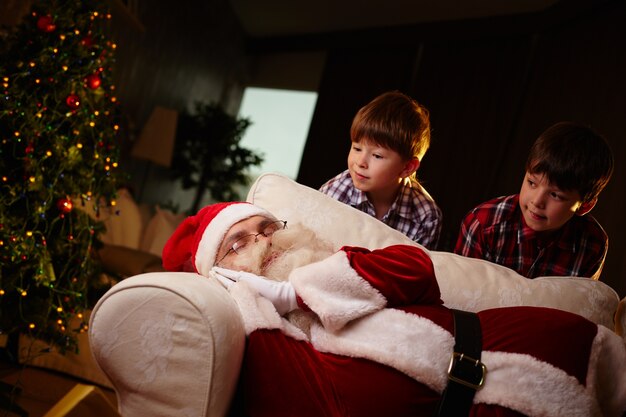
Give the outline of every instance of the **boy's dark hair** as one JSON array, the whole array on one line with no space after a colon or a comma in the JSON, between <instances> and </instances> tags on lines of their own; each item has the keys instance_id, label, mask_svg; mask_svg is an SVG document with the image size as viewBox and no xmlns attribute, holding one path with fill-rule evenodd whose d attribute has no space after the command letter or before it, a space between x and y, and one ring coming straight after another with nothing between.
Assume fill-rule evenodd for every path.
<instances>
[{"instance_id":1,"label":"boy's dark hair","mask_svg":"<svg viewBox=\"0 0 626 417\"><path fill-rule=\"evenodd\" d=\"M591 128L570 122L560 122L550 127L541 134L531 148L526 164L526 170L531 173L546 175L548 181L563 190L569 191L574 190L579 192L582 202L587 203L596 199L607 184L613 172L614 162L613 154L605 138Z\"/></svg>"},{"instance_id":2,"label":"boy's dark hair","mask_svg":"<svg viewBox=\"0 0 626 417\"><path fill-rule=\"evenodd\" d=\"M421 158L426 152L430 144L430 123L428 110L410 97L397 91L389 91L378 96L358 111L353 120L350 132L351 142L358 142L364 138L379 145L393 150L406 160L416 157Z\"/></svg>"}]
</instances>

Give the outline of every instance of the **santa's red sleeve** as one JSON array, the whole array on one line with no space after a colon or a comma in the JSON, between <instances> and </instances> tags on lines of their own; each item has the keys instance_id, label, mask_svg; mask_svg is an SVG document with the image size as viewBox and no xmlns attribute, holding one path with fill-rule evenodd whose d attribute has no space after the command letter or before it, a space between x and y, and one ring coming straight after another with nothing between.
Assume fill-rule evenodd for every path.
<instances>
[{"instance_id":1,"label":"santa's red sleeve","mask_svg":"<svg viewBox=\"0 0 626 417\"><path fill-rule=\"evenodd\" d=\"M407 245L396 245L372 251L364 248L352 247L344 247L329 258L293 270L289 279L301 301L319 317L325 328L331 331L340 329L348 322L386 307L395 307L414 304L441 304L440 294L430 257L420 248Z\"/></svg>"},{"instance_id":2,"label":"santa's red sleeve","mask_svg":"<svg viewBox=\"0 0 626 417\"><path fill-rule=\"evenodd\" d=\"M387 307L395 307L419 304L423 305L442 304L440 297L440 292L435 275L433 263L429 255L420 247L405 245L394 245L385 248L371 251L367 249L347 246L342 248L349 260L351 266L361 278L365 280L385 297L387 301Z\"/></svg>"}]
</instances>

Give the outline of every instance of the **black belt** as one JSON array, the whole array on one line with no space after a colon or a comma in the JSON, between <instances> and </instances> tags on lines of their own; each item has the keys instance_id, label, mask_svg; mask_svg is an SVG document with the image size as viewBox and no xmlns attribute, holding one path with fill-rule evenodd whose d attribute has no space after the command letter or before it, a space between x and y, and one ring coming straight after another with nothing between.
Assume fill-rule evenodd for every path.
<instances>
[{"instance_id":1,"label":"black belt","mask_svg":"<svg viewBox=\"0 0 626 417\"><path fill-rule=\"evenodd\" d=\"M454 320L455 345L448 372L448 383L444 391L435 417L459 417L468 416L473 400L476 391L481 388L484 383L487 370L484 364L480 361L482 348L482 335L479 317L474 313L452 309Z\"/></svg>"}]
</instances>

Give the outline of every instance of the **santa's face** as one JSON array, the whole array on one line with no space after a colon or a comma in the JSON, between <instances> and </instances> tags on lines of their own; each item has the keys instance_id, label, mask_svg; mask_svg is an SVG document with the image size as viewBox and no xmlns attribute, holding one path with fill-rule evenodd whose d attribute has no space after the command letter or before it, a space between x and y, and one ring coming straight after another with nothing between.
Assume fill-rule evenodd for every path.
<instances>
[{"instance_id":1,"label":"santa's face","mask_svg":"<svg viewBox=\"0 0 626 417\"><path fill-rule=\"evenodd\" d=\"M267 251L270 245L272 235L265 230L270 226L276 224L276 219L270 218L263 216L257 215L238 222L231 227L227 232L217 253L217 265L226 268L254 272L262 266L256 262L263 262L257 253ZM274 226L270 230L274 232Z\"/></svg>"},{"instance_id":2,"label":"santa's face","mask_svg":"<svg viewBox=\"0 0 626 417\"><path fill-rule=\"evenodd\" d=\"M246 245L245 250L232 250L233 244L243 236L258 234L270 222L275 221L260 216L256 216L237 223L229 230L222 243L217 259L224 258L219 262L219 266L224 268L249 272L275 280L287 280L292 269L326 258L333 252L331 245L321 241L311 230L299 225L293 225L288 228L277 230L269 237L259 234L255 243Z\"/></svg>"}]
</instances>

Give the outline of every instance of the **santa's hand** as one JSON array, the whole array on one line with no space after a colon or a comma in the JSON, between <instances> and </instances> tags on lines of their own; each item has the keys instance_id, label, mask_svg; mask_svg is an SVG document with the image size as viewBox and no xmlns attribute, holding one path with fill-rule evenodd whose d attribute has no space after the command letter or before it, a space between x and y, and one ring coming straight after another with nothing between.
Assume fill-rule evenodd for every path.
<instances>
[{"instance_id":1,"label":"santa's hand","mask_svg":"<svg viewBox=\"0 0 626 417\"><path fill-rule=\"evenodd\" d=\"M213 270L209 270L209 277L217 279L226 289L230 289L230 287L236 282L219 274Z\"/></svg>"},{"instance_id":2,"label":"santa's hand","mask_svg":"<svg viewBox=\"0 0 626 417\"><path fill-rule=\"evenodd\" d=\"M214 272L215 276L228 288L235 282L241 281L245 282L262 296L271 301L280 315L285 314L297 308L298 308L295 291L290 282L278 282L248 272L240 271L236 271L219 267L213 267L211 271Z\"/></svg>"}]
</instances>

